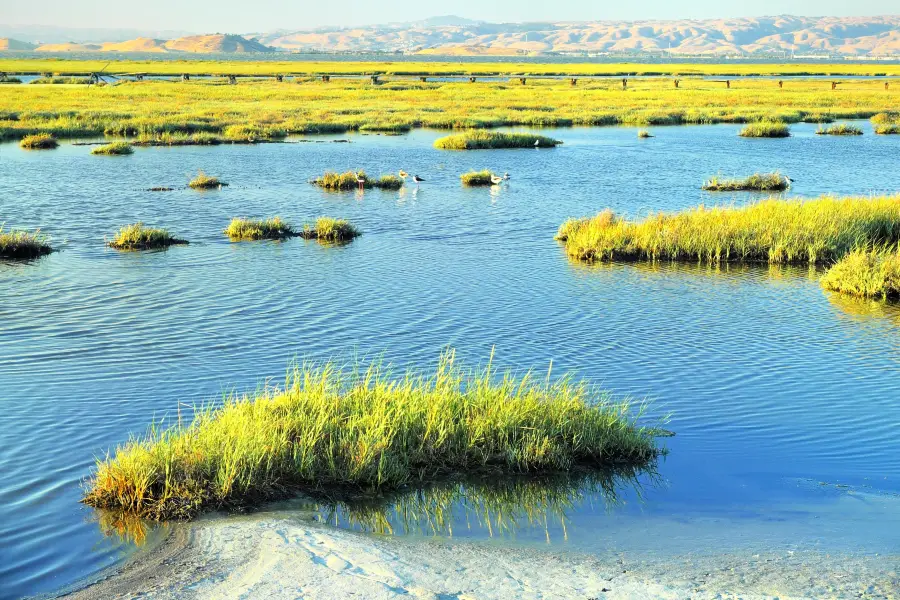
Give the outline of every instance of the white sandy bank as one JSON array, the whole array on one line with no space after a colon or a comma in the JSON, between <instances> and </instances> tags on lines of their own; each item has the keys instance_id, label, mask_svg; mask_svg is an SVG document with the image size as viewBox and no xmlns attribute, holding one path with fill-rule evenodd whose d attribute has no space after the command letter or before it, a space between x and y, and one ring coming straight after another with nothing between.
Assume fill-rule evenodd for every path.
<instances>
[{"instance_id":1,"label":"white sandy bank","mask_svg":"<svg viewBox=\"0 0 900 600\"><path fill-rule=\"evenodd\" d=\"M428 600L581 599L781 598L895 598L899 588L896 570L885 569L882 560L790 553L778 556L674 557L650 560L611 553L600 557L567 554L549 549L512 548L489 544L410 540L373 537L311 523L278 512L246 517L209 520L176 528L168 540L153 550L138 553L134 560L96 583L68 596L75 599L140 598L219 599L234 598L342 600L349 598L371 600L423 598Z\"/></svg>"}]
</instances>

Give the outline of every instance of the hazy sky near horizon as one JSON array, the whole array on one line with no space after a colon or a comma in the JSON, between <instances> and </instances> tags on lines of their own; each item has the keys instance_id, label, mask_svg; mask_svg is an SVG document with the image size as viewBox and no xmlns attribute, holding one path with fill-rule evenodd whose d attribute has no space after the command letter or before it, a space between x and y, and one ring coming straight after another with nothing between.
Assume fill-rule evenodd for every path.
<instances>
[{"instance_id":1,"label":"hazy sky near horizon","mask_svg":"<svg viewBox=\"0 0 900 600\"><path fill-rule=\"evenodd\" d=\"M819 16L866 16L898 13L897 0L765 0L723 2L719 0L633 0L629 2L600 2L584 0L451 0L440 2L425 0L341 0L317 1L254 0L250 2L230 0L79 0L0 0L0 23L10 25L45 25L69 27L157 29L241 33L279 29L304 29L329 25L363 25L402 21L414 21L441 15L453 15L492 22L665 19L753 16L784 14Z\"/></svg>"}]
</instances>

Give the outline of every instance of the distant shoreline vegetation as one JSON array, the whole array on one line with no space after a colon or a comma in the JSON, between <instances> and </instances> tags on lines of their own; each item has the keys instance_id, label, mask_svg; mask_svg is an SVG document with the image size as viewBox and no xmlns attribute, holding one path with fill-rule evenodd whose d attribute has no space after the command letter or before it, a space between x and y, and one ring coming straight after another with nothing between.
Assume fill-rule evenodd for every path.
<instances>
[{"instance_id":1,"label":"distant shoreline vegetation","mask_svg":"<svg viewBox=\"0 0 900 600\"><path fill-rule=\"evenodd\" d=\"M357 131L400 133L419 128L458 131L511 127L632 126L646 128L664 125L776 122L785 124L869 118L897 111L893 93L885 93L882 81L857 81L834 94L826 80L793 81L782 89L771 79L741 80L727 89L720 83L699 78L680 78L678 89L666 78L629 80L624 90L620 79L579 80L573 86L568 79L529 81L526 85L497 82L476 83L421 81L412 76L402 82L373 84L368 78L323 80L313 77L302 83L278 83L273 78L231 86L197 80L185 82L153 81L113 83L99 90L92 86L6 86L0 101L0 139L19 140L28 135L44 133L60 138L107 136L126 139L136 146L246 144L282 142L287 135L330 134ZM205 61L197 63L159 63L173 69L218 68L220 63ZM317 68L338 72L348 66L337 62L320 64Z\"/></svg>"},{"instance_id":2,"label":"distant shoreline vegetation","mask_svg":"<svg viewBox=\"0 0 900 600\"><path fill-rule=\"evenodd\" d=\"M440 138L434 142L434 148L449 150L472 150L495 149L531 148L553 148L563 142L544 136L532 134L477 131L464 133L456 134Z\"/></svg>"}]
</instances>

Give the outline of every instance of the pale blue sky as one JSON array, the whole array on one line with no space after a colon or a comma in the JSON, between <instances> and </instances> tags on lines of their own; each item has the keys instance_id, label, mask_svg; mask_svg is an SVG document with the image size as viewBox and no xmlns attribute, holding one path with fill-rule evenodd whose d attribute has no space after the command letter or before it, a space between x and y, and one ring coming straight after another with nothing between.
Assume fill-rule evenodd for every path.
<instances>
[{"instance_id":1,"label":"pale blue sky","mask_svg":"<svg viewBox=\"0 0 900 600\"><path fill-rule=\"evenodd\" d=\"M750 1L696 0L630 0L613 2L592 0L450 0L443 1L411 0L240 0L0 0L0 24L28 24L73 27L116 27L190 30L200 32L249 32L280 28L303 29L324 25L358 25L413 20L448 14L489 21L518 21L703 18L787 14L818 16L832 16L896 14L900 9L896 0L757 0Z\"/></svg>"}]
</instances>

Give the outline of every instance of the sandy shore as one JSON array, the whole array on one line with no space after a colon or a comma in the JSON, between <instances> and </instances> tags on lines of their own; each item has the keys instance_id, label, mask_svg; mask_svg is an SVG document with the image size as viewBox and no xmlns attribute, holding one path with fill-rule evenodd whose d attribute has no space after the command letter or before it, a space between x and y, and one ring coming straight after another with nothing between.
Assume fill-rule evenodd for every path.
<instances>
[{"instance_id":1,"label":"sandy shore","mask_svg":"<svg viewBox=\"0 0 900 600\"><path fill-rule=\"evenodd\" d=\"M167 539L155 548L138 553L129 563L105 574L100 580L64 597L78 600L118 598L201 599L247 598L370 599L420 598L429 600L560 599L604 599L821 598L900 598L897 563L873 557L853 557L794 552L770 555L676 556L650 558L611 551L601 556L574 555L547 549L442 540L428 541L368 536L305 521L284 513L265 513L252 516L212 519L173 528Z\"/></svg>"}]
</instances>

